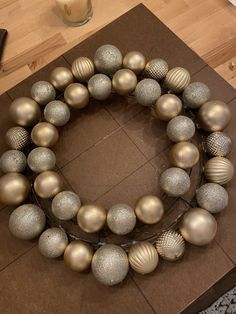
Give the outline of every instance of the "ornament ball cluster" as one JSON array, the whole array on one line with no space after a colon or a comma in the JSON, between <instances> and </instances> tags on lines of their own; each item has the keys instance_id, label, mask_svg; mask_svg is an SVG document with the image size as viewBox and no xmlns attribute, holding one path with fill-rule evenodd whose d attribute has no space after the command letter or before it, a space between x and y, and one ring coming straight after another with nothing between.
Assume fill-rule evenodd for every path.
<instances>
[{"instance_id":1,"label":"ornament ball cluster","mask_svg":"<svg viewBox=\"0 0 236 314\"><path fill-rule=\"evenodd\" d=\"M4 174L0 179L0 203L16 207L9 218L9 228L13 235L20 239L29 240L39 236L38 247L42 255L48 258L56 258L63 255L65 264L76 272L82 272L90 267L96 279L106 285L114 285L120 283L126 276L130 267L139 274L147 274L155 270L160 258L170 261L176 261L184 255L186 241L199 246L206 245L212 241L217 231L217 222L213 215L227 207L229 199L228 194L224 186L233 178L234 168L227 156L231 150L232 144L230 137L224 131L230 121L231 115L228 106L222 101L211 99L210 91L206 84L199 82L191 82L191 76L187 69L180 67L169 69L168 63L159 57L148 61L141 52L132 51L123 56L119 49L112 45L103 45L96 50L93 60L86 57L79 57L73 63L71 68L57 67L51 72L49 81L41 81L34 83L31 89L31 97L21 97L13 101L9 109L9 114L15 125L6 132L6 139L9 149L0 158L0 168ZM192 139L199 125L204 133L204 146L209 158L204 167L204 171L206 182L196 192L196 200L198 207L189 209L183 216L177 228L164 231L152 243L147 241L133 242L127 252L119 245L102 243L97 250L85 241L72 239L62 227L46 227L46 217L43 209L27 200L33 189L38 198L51 200L51 212L58 219L62 221L75 219L79 228L88 233L95 233L105 227L118 235L125 235L133 230L138 220L146 224L156 224L162 219L165 209L162 201L158 195L142 195L133 207L126 204L115 204L108 210L98 203L81 203L80 197L75 192L63 190L62 179L55 170L56 157L52 149L59 139L59 128L68 123L71 116L71 108L82 109L87 105L91 97L99 101L107 100L113 92L123 96L134 95L137 105L146 106L155 117L167 123L166 134L173 143L169 156L171 166L160 175L160 187L170 197L180 197L189 191L191 182L187 171L199 162L201 148L193 143ZM57 100L58 93L64 93L64 101ZM186 115L189 111L195 116L194 120ZM36 175L25 176L30 171Z\"/></svg>"}]
</instances>

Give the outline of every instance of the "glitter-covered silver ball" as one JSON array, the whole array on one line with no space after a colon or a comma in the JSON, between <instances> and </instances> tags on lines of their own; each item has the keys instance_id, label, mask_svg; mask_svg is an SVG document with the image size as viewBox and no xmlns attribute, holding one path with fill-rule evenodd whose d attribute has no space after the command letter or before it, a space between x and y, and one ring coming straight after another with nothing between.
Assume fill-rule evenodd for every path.
<instances>
[{"instance_id":1,"label":"glitter-covered silver ball","mask_svg":"<svg viewBox=\"0 0 236 314\"><path fill-rule=\"evenodd\" d=\"M202 208L205 209L214 214L219 212L226 208L228 205L229 197L227 192L225 188L218 184L214 183L207 183L203 185L196 191L196 197L198 205Z\"/></svg>"},{"instance_id":2,"label":"glitter-covered silver ball","mask_svg":"<svg viewBox=\"0 0 236 314\"><path fill-rule=\"evenodd\" d=\"M98 281L105 285L110 286L116 285L124 280L128 272L129 268L129 264L127 255L123 249L119 246L111 244L107 244L100 247L95 253L92 260L92 270L93 274Z\"/></svg>"},{"instance_id":3,"label":"glitter-covered silver ball","mask_svg":"<svg viewBox=\"0 0 236 314\"><path fill-rule=\"evenodd\" d=\"M182 195L186 193L189 190L190 186L190 178L186 171L182 169L175 167L171 167L166 170L161 174L160 181L160 185L163 191L168 195L173 197L177 197Z\"/></svg>"},{"instance_id":4,"label":"glitter-covered silver ball","mask_svg":"<svg viewBox=\"0 0 236 314\"><path fill-rule=\"evenodd\" d=\"M100 72L104 74L110 75L114 74L117 70L121 68L122 64L122 55L119 49L113 45L107 44L98 48L95 53L94 59L94 63L96 68L98 72Z\"/></svg>"},{"instance_id":5,"label":"glitter-covered silver ball","mask_svg":"<svg viewBox=\"0 0 236 314\"><path fill-rule=\"evenodd\" d=\"M31 151L28 156L27 161L28 165L33 172L38 173L45 171L54 169L56 162L56 157L54 153L51 149L44 147L37 147Z\"/></svg>"},{"instance_id":6,"label":"glitter-covered silver ball","mask_svg":"<svg viewBox=\"0 0 236 314\"><path fill-rule=\"evenodd\" d=\"M175 142L186 141L190 139L194 136L195 132L195 125L193 121L189 118L185 116L177 116L170 120L167 125L167 135L171 141Z\"/></svg>"},{"instance_id":7,"label":"glitter-covered silver ball","mask_svg":"<svg viewBox=\"0 0 236 314\"><path fill-rule=\"evenodd\" d=\"M14 210L10 216L9 223L9 228L12 234L16 237L20 239L26 240L30 240L36 237L41 233L45 226L46 220L45 214L44 213L42 209L37 206L33 204L25 204L23 205L18 207Z\"/></svg>"},{"instance_id":8,"label":"glitter-covered silver ball","mask_svg":"<svg viewBox=\"0 0 236 314\"><path fill-rule=\"evenodd\" d=\"M193 109L197 109L198 108L210 99L210 90L207 85L201 82L193 82L186 87L183 93L183 100L186 106L187 106Z\"/></svg>"},{"instance_id":9,"label":"glitter-covered silver ball","mask_svg":"<svg viewBox=\"0 0 236 314\"><path fill-rule=\"evenodd\" d=\"M175 261L179 259L183 256L185 249L185 243L183 238L180 234L175 231L171 230L170 230L163 232L158 238L156 244L156 248L160 256L164 259L171 261Z\"/></svg>"},{"instance_id":10,"label":"glitter-covered silver ball","mask_svg":"<svg viewBox=\"0 0 236 314\"><path fill-rule=\"evenodd\" d=\"M168 65L166 61L162 59L158 58L148 61L145 67L145 72L144 72L146 77L154 79L158 81L162 80L166 75L168 72Z\"/></svg>"},{"instance_id":11,"label":"glitter-covered silver ball","mask_svg":"<svg viewBox=\"0 0 236 314\"><path fill-rule=\"evenodd\" d=\"M90 94L93 98L97 100L102 100L100 101L107 99L111 94L112 87L111 80L107 75L103 74L96 74L90 78L88 82L88 89Z\"/></svg>"},{"instance_id":12,"label":"glitter-covered silver ball","mask_svg":"<svg viewBox=\"0 0 236 314\"><path fill-rule=\"evenodd\" d=\"M109 209L107 216L107 224L111 231L116 234L123 235L124 235L130 232L134 229L136 222L136 216L133 209L129 205L125 204L116 204Z\"/></svg>"},{"instance_id":13,"label":"glitter-covered silver ball","mask_svg":"<svg viewBox=\"0 0 236 314\"><path fill-rule=\"evenodd\" d=\"M13 149L20 150L24 149L30 142L30 136L27 130L22 127L12 127L7 131L5 139L8 146Z\"/></svg>"},{"instance_id":14,"label":"glitter-covered silver ball","mask_svg":"<svg viewBox=\"0 0 236 314\"><path fill-rule=\"evenodd\" d=\"M35 101L41 105L45 105L51 101L53 101L54 100L56 96L56 92L52 84L46 81L39 81L35 83L34 83L31 89L31 96Z\"/></svg>"},{"instance_id":15,"label":"glitter-covered silver ball","mask_svg":"<svg viewBox=\"0 0 236 314\"><path fill-rule=\"evenodd\" d=\"M71 191L62 191L55 196L52 201L52 212L58 219L63 220L69 220L76 216L81 206L81 202L79 196L75 193Z\"/></svg>"},{"instance_id":16,"label":"glitter-covered silver ball","mask_svg":"<svg viewBox=\"0 0 236 314\"><path fill-rule=\"evenodd\" d=\"M26 157L24 153L18 150L9 150L5 152L4 152L0 160L0 168L4 173L15 172L19 172L19 173L24 171L27 163L26 162Z\"/></svg>"},{"instance_id":17,"label":"glitter-covered silver ball","mask_svg":"<svg viewBox=\"0 0 236 314\"><path fill-rule=\"evenodd\" d=\"M180 67L175 67L168 71L164 81L164 86L170 91L175 93L179 93L183 91L189 84L191 80L191 78L190 74L187 69Z\"/></svg>"},{"instance_id":18,"label":"glitter-covered silver ball","mask_svg":"<svg viewBox=\"0 0 236 314\"><path fill-rule=\"evenodd\" d=\"M55 228L50 228L44 231L41 235L39 239L38 244L39 250L42 255L48 258L56 258L62 255L64 252L68 244L68 239L66 234L63 230L53 227Z\"/></svg>"},{"instance_id":19,"label":"glitter-covered silver ball","mask_svg":"<svg viewBox=\"0 0 236 314\"><path fill-rule=\"evenodd\" d=\"M152 106L160 96L161 94L161 89L159 83L152 79L148 78L140 81L137 85L135 89L135 97L138 103L144 106Z\"/></svg>"},{"instance_id":20,"label":"glitter-covered silver ball","mask_svg":"<svg viewBox=\"0 0 236 314\"><path fill-rule=\"evenodd\" d=\"M222 132L214 132L207 136L205 143L207 152L211 155L214 156L219 156L223 157L229 154L232 148L232 143L231 139L226 133Z\"/></svg>"},{"instance_id":21,"label":"glitter-covered silver ball","mask_svg":"<svg viewBox=\"0 0 236 314\"><path fill-rule=\"evenodd\" d=\"M44 113L45 120L58 127L63 126L69 121L70 117L70 110L68 106L63 102L58 100L55 100L50 102L45 106Z\"/></svg>"}]
</instances>

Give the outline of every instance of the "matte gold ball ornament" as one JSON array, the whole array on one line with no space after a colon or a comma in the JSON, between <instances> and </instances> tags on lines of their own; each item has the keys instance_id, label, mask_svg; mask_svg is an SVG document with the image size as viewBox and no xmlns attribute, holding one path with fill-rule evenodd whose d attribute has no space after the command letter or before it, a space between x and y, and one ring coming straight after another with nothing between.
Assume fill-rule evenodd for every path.
<instances>
[{"instance_id":1,"label":"matte gold ball ornament","mask_svg":"<svg viewBox=\"0 0 236 314\"><path fill-rule=\"evenodd\" d=\"M32 130L31 134L31 138L34 144L38 146L45 147L50 147L54 146L57 142L59 138L59 133L56 127L50 123L46 122L41 122L37 124L36 124Z\"/></svg>"},{"instance_id":2,"label":"matte gold ball ornament","mask_svg":"<svg viewBox=\"0 0 236 314\"><path fill-rule=\"evenodd\" d=\"M178 167L183 169L187 169L191 168L198 163L200 155L199 152L198 148L193 144L192 143L183 141L173 145L170 151L169 156L170 162L172 166Z\"/></svg>"},{"instance_id":3,"label":"matte gold ball ornament","mask_svg":"<svg viewBox=\"0 0 236 314\"><path fill-rule=\"evenodd\" d=\"M51 73L50 77L50 81L51 83L54 87L55 88L60 91L64 91L65 88L72 83L73 83L74 79L73 75L70 69L69 69L65 67L56 67Z\"/></svg>"},{"instance_id":4,"label":"matte gold ball ornament","mask_svg":"<svg viewBox=\"0 0 236 314\"><path fill-rule=\"evenodd\" d=\"M95 69L92 60L86 57L80 57L73 61L72 66L72 72L73 74L79 82L86 82L94 75Z\"/></svg>"},{"instance_id":5,"label":"matte gold ball ornament","mask_svg":"<svg viewBox=\"0 0 236 314\"><path fill-rule=\"evenodd\" d=\"M144 69L146 64L146 60L145 56L141 53L137 51L131 51L126 54L123 59L123 66L124 68L132 70L136 75L140 74Z\"/></svg>"},{"instance_id":6,"label":"matte gold ball ornament","mask_svg":"<svg viewBox=\"0 0 236 314\"><path fill-rule=\"evenodd\" d=\"M90 204L86 204L81 207L80 208L77 215L77 222L80 228L84 231L90 233L94 233L100 230L104 225L106 221L106 212L104 208L100 205L98 204L92 203Z\"/></svg>"},{"instance_id":7,"label":"matte gold ball ornament","mask_svg":"<svg viewBox=\"0 0 236 314\"><path fill-rule=\"evenodd\" d=\"M165 94L160 97L153 106L154 113L159 119L164 121L168 121L175 117L179 115L182 109L182 102L176 95L170 94Z\"/></svg>"},{"instance_id":8,"label":"matte gold ball ornament","mask_svg":"<svg viewBox=\"0 0 236 314\"><path fill-rule=\"evenodd\" d=\"M48 199L53 197L57 194L62 191L63 186L63 182L61 176L57 173L53 171L47 171L40 173L36 178L34 182L34 189L37 195L43 199Z\"/></svg>"},{"instance_id":9,"label":"matte gold ball ornament","mask_svg":"<svg viewBox=\"0 0 236 314\"><path fill-rule=\"evenodd\" d=\"M83 85L79 83L74 83L72 84L71 84L65 89L64 96L66 103L70 106L77 109L81 109L85 107L88 104L89 100L89 93L87 88Z\"/></svg>"},{"instance_id":10,"label":"matte gold ball ornament","mask_svg":"<svg viewBox=\"0 0 236 314\"><path fill-rule=\"evenodd\" d=\"M205 175L208 181L222 185L226 184L227 183L233 178L235 170L233 165L231 161L228 159L224 157L215 157L208 160L205 165L204 170Z\"/></svg>"},{"instance_id":11,"label":"matte gold ball ornament","mask_svg":"<svg viewBox=\"0 0 236 314\"><path fill-rule=\"evenodd\" d=\"M128 69L120 69L122 70L118 70L114 75L112 81L112 85L114 89L118 94L123 95L127 95L132 92L133 92L137 84L137 78L133 71L132 71Z\"/></svg>"},{"instance_id":12,"label":"matte gold ball ornament","mask_svg":"<svg viewBox=\"0 0 236 314\"><path fill-rule=\"evenodd\" d=\"M138 218L143 222L147 224L154 224L160 221L164 214L164 207L162 202L157 196L153 195L145 195L141 197L140 197L136 203L135 208L135 212Z\"/></svg>"}]
</instances>

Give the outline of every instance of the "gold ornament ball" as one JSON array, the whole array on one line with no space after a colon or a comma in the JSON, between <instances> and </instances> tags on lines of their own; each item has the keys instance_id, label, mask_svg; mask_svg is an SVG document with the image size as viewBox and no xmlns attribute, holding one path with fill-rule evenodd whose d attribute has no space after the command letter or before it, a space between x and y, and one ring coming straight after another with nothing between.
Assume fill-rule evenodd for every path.
<instances>
[{"instance_id":1,"label":"gold ornament ball","mask_svg":"<svg viewBox=\"0 0 236 314\"><path fill-rule=\"evenodd\" d=\"M201 246L209 244L214 238L216 234L217 230L217 223L214 217L207 210L200 208L192 208L183 216L182 221L180 227L180 232L184 239L190 243L196 245Z\"/></svg>"},{"instance_id":2,"label":"gold ornament ball","mask_svg":"<svg viewBox=\"0 0 236 314\"><path fill-rule=\"evenodd\" d=\"M50 77L50 81L51 83L54 87L55 88L60 91L64 91L65 88L72 83L73 83L74 80L72 72L68 68L64 67L56 67L51 73Z\"/></svg>"},{"instance_id":3,"label":"gold ornament ball","mask_svg":"<svg viewBox=\"0 0 236 314\"><path fill-rule=\"evenodd\" d=\"M126 54L123 59L123 66L124 68L132 70L136 75L141 73L144 69L146 64L146 60L145 56L141 53L137 51L131 51Z\"/></svg>"},{"instance_id":4,"label":"gold ornament ball","mask_svg":"<svg viewBox=\"0 0 236 314\"><path fill-rule=\"evenodd\" d=\"M165 78L164 83L168 90L175 93L179 93L183 91L189 84L191 80L191 77L189 71L184 68L180 67L176 67L170 70L169 70Z\"/></svg>"},{"instance_id":5,"label":"gold ornament ball","mask_svg":"<svg viewBox=\"0 0 236 314\"><path fill-rule=\"evenodd\" d=\"M37 124L36 124L32 130L31 134L31 138L34 144L38 146L45 147L50 147L54 146L57 142L59 138L59 134L57 128L53 125L51 123L45 122L41 122Z\"/></svg>"},{"instance_id":6,"label":"gold ornament ball","mask_svg":"<svg viewBox=\"0 0 236 314\"><path fill-rule=\"evenodd\" d=\"M72 241L66 248L64 254L64 261L67 266L72 270L78 272L82 272L89 268L92 260L93 254L93 250L91 246L84 242L77 240L76 241Z\"/></svg>"},{"instance_id":7,"label":"gold ornament ball","mask_svg":"<svg viewBox=\"0 0 236 314\"><path fill-rule=\"evenodd\" d=\"M123 235L127 234L133 230L135 226L136 222L136 217L133 208L126 204L116 204L111 207L108 212L107 217L107 224L111 231L116 234Z\"/></svg>"},{"instance_id":8,"label":"gold ornament ball","mask_svg":"<svg viewBox=\"0 0 236 314\"><path fill-rule=\"evenodd\" d=\"M226 158L222 157L215 157L208 160L205 165L204 170L205 175L208 181L222 185L226 184L227 183L233 178L235 170L233 165L231 161Z\"/></svg>"},{"instance_id":9,"label":"gold ornament ball","mask_svg":"<svg viewBox=\"0 0 236 314\"><path fill-rule=\"evenodd\" d=\"M132 269L137 272L144 275L144 274L148 274L154 271L156 268L158 264L159 259L157 251L153 245L150 242L144 241L143 242L137 243L131 246L128 255L129 262Z\"/></svg>"},{"instance_id":10,"label":"gold ornament ball","mask_svg":"<svg viewBox=\"0 0 236 314\"><path fill-rule=\"evenodd\" d=\"M133 92L137 84L137 78L134 72L128 69L119 69L114 75L112 81L112 85L115 91L119 94L124 96L129 94L129 93Z\"/></svg>"},{"instance_id":11,"label":"gold ornament ball","mask_svg":"<svg viewBox=\"0 0 236 314\"><path fill-rule=\"evenodd\" d=\"M196 165L199 160L199 156L200 156L198 148L193 144L189 142L180 142L174 145L173 145L170 151L169 156L170 162L172 166L178 167L184 169L192 168L195 164Z\"/></svg>"},{"instance_id":12,"label":"gold ornament ball","mask_svg":"<svg viewBox=\"0 0 236 314\"><path fill-rule=\"evenodd\" d=\"M63 183L62 179L59 174L53 171L47 171L40 173L36 178L34 182L34 189L37 195L43 199L48 199L53 197L57 194L62 191L63 187Z\"/></svg>"},{"instance_id":13,"label":"gold ornament ball","mask_svg":"<svg viewBox=\"0 0 236 314\"><path fill-rule=\"evenodd\" d=\"M164 94L166 95L162 95L156 102L153 107L154 113L159 119L164 121L168 121L180 114L180 113L182 109L182 103L180 99L175 95L171 94Z\"/></svg>"},{"instance_id":14,"label":"gold ornament ball","mask_svg":"<svg viewBox=\"0 0 236 314\"><path fill-rule=\"evenodd\" d=\"M9 113L12 120L17 124L21 126L32 126L37 123L40 119L41 113L39 106L33 99L26 97L22 97L15 99L11 104L9 109Z\"/></svg>"},{"instance_id":15,"label":"gold ornament ball","mask_svg":"<svg viewBox=\"0 0 236 314\"><path fill-rule=\"evenodd\" d=\"M64 96L66 103L72 107L77 109L81 109L85 107L88 104L89 100L89 93L87 88L83 85L79 83L74 83L72 84L71 84L65 89Z\"/></svg>"},{"instance_id":16,"label":"gold ornament ball","mask_svg":"<svg viewBox=\"0 0 236 314\"><path fill-rule=\"evenodd\" d=\"M30 191L30 184L27 178L21 174L17 173L8 173L0 178L0 203L11 206L18 205L22 203L28 196Z\"/></svg>"},{"instance_id":17,"label":"gold ornament ball","mask_svg":"<svg viewBox=\"0 0 236 314\"><path fill-rule=\"evenodd\" d=\"M183 238L178 232L171 230L170 230L163 232L158 238L156 244L156 248L160 256L164 259L170 261L175 261L179 259L183 256L185 249L185 243Z\"/></svg>"},{"instance_id":18,"label":"gold ornament ball","mask_svg":"<svg viewBox=\"0 0 236 314\"><path fill-rule=\"evenodd\" d=\"M210 132L221 131L226 128L226 127L229 123L231 119L231 113L228 106L224 102L217 100L213 101L210 101L202 105L198 113L197 117L200 124L202 128L206 131Z\"/></svg>"},{"instance_id":19,"label":"gold ornament ball","mask_svg":"<svg viewBox=\"0 0 236 314\"><path fill-rule=\"evenodd\" d=\"M72 72L78 81L83 82L87 82L94 74L95 70L93 62L89 58L85 57L78 57L72 64Z\"/></svg>"},{"instance_id":20,"label":"gold ornament ball","mask_svg":"<svg viewBox=\"0 0 236 314\"><path fill-rule=\"evenodd\" d=\"M147 224L154 224L160 221L163 216L164 212L164 207L162 202L157 196L153 195L145 195L141 197L140 197L137 202L135 206L135 212L138 218L143 222Z\"/></svg>"},{"instance_id":21,"label":"gold ornament ball","mask_svg":"<svg viewBox=\"0 0 236 314\"><path fill-rule=\"evenodd\" d=\"M5 137L7 145L11 148L13 149L20 150L24 149L30 142L30 136L26 129L25 129L22 127L11 127L7 132Z\"/></svg>"},{"instance_id":22,"label":"gold ornament ball","mask_svg":"<svg viewBox=\"0 0 236 314\"><path fill-rule=\"evenodd\" d=\"M90 233L94 233L100 230L104 225L106 221L106 212L104 208L100 205L99 204L91 203L92 204L87 204L82 206L79 210L77 216L77 222L81 229L86 232Z\"/></svg>"}]
</instances>

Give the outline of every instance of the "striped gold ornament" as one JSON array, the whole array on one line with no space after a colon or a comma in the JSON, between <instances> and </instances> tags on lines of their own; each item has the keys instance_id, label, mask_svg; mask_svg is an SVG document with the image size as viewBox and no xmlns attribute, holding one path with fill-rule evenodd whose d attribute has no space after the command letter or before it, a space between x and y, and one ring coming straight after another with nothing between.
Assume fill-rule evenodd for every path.
<instances>
[{"instance_id":1,"label":"striped gold ornament","mask_svg":"<svg viewBox=\"0 0 236 314\"><path fill-rule=\"evenodd\" d=\"M92 60L86 57L78 57L72 64L72 72L76 79L81 82L85 82L89 80L94 74L95 70Z\"/></svg>"},{"instance_id":2,"label":"striped gold ornament","mask_svg":"<svg viewBox=\"0 0 236 314\"><path fill-rule=\"evenodd\" d=\"M183 256L185 249L185 243L183 237L177 232L173 230L170 230L163 232L157 240L156 244L156 248L159 254L163 259L171 261L175 261L179 259Z\"/></svg>"},{"instance_id":3,"label":"striped gold ornament","mask_svg":"<svg viewBox=\"0 0 236 314\"><path fill-rule=\"evenodd\" d=\"M173 68L169 71L168 72L165 78L164 82L165 88L166 86L168 90L172 92L179 93L183 91L189 84L191 80L191 78L190 74L187 69L180 67L177 67Z\"/></svg>"},{"instance_id":4,"label":"striped gold ornament","mask_svg":"<svg viewBox=\"0 0 236 314\"><path fill-rule=\"evenodd\" d=\"M230 160L226 158L222 157L216 157L209 159L205 165L204 172L206 177L208 181L215 183L217 183L223 185L227 183L233 178L234 172L234 167Z\"/></svg>"}]
</instances>

